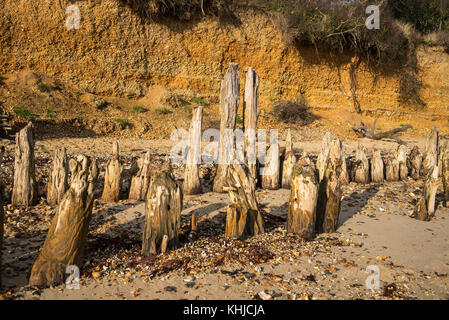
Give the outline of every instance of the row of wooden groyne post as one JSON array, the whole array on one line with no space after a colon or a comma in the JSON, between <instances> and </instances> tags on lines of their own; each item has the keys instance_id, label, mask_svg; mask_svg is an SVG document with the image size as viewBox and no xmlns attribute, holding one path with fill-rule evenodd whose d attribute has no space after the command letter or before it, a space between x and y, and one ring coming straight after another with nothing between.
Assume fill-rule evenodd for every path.
<instances>
[{"instance_id":1,"label":"row of wooden groyne post","mask_svg":"<svg viewBox=\"0 0 449 320\"><path fill-rule=\"evenodd\" d=\"M383 156L378 149L369 156L367 151L362 145L358 146L354 157L348 157L344 154L341 141L328 132L324 137L317 161L304 152L298 160L294 152L292 137L289 129L285 141L285 151L281 152L278 143L271 144L268 151L269 174L260 175L257 162L253 161L225 163L225 144L220 144L219 160L213 185L213 192L228 192L230 202L227 211L225 237L242 239L264 233L264 220L256 196L256 188L258 181L263 189L291 188L287 224L288 232L297 234L305 239L311 239L318 233L330 233L336 230L340 211L343 186L352 181L363 184L424 178L423 195L417 204L412 216L420 220L429 220L435 212L435 199L438 188L442 179L446 204L449 204L449 150L447 145L440 146L438 129L433 127L423 153L415 146L408 155L405 146L399 144L395 154ZM55 152L47 190L47 203L57 208L41 252L32 268L29 283L34 286L46 286L64 282L66 266L81 265L94 199L94 189L100 172L95 159L82 154L70 160L65 149L61 148ZM151 156L149 152L132 165L133 174L129 195L130 199L146 201L146 219L142 239L142 255L156 254L179 247L178 235L184 194L201 194L202 189L198 162L194 159L201 153L202 107L194 109L184 179L182 185L175 179L169 161L159 168L151 165ZM11 204L15 206L31 206L37 203L37 189L34 174L34 126L30 123L16 135L14 171L14 181ZM237 64L231 63L222 82L220 105L220 141L225 141L227 132L235 129L240 90ZM245 136L245 155L247 159L254 159L257 122L259 77L252 68L247 68L244 93L244 129L253 133ZM112 156L105 165L104 187L101 199L107 202L117 202L121 193L123 168L120 158L118 142L114 142ZM195 236L198 230L196 214L192 214L191 237ZM3 205L0 206L1 229L3 233Z\"/></svg>"}]
</instances>

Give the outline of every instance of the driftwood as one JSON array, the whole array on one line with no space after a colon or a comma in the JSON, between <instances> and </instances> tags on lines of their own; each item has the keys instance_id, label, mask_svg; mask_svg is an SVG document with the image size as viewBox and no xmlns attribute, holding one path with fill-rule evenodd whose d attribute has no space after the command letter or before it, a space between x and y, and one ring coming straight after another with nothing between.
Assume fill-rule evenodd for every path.
<instances>
[{"instance_id":1,"label":"driftwood","mask_svg":"<svg viewBox=\"0 0 449 320\"><path fill-rule=\"evenodd\" d=\"M264 233L264 224L255 193L255 184L253 179L249 177L249 171L247 166L239 164L235 162L228 169L227 179L228 185L223 188L227 191L230 199L230 204L227 210L225 237L243 239L256 235Z\"/></svg>"},{"instance_id":2,"label":"driftwood","mask_svg":"<svg viewBox=\"0 0 449 320\"><path fill-rule=\"evenodd\" d=\"M117 141L114 141L113 146L113 153L112 157L106 164L105 168L104 188L102 196L102 200L106 202L115 202L119 201L121 192L122 184L122 179L123 167L120 162L119 151L119 145Z\"/></svg>"},{"instance_id":3,"label":"driftwood","mask_svg":"<svg viewBox=\"0 0 449 320\"><path fill-rule=\"evenodd\" d=\"M12 205L24 206L28 207L37 203L37 187L35 177L34 136L34 129L31 121L27 126L20 131L16 136L14 171L14 181L12 197L11 201Z\"/></svg>"},{"instance_id":4,"label":"driftwood","mask_svg":"<svg viewBox=\"0 0 449 320\"><path fill-rule=\"evenodd\" d=\"M426 152L423 167L424 167L425 179L423 194L415 207L411 217L423 221L429 221L434 214L435 208L436 195L439 184L439 172L438 153L439 137L438 128L434 127L428 137L428 141L426 147Z\"/></svg>"},{"instance_id":5,"label":"driftwood","mask_svg":"<svg viewBox=\"0 0 449 320\"><path fill-rule=\"evenodd\" d=\"M67 155L66 148L58 148L55 152L53 160L53 165L48 185L47 192L47 203L52 206L56 206L60 203L68 188L69 164Z\"/></svg>"},{"instance_id":6,"label":"driftwood","mask_svg":"<svg viewBox=\"0 0 449 320\"><path fill-rule=\"evenodd\" d=\"M442 176L443 190L445 202L445 206L449 208L449 149L447 146L443 151L442 149L441 166Z\"/></svg>"},{"instance_id":7,"label":"driftwood","mask_svg":"<svg viewBox=\"0 0 449 320\"><path fill-rule=\"evenodd\" d=\"M373 155L371 161L371 178L372 182L377 183L383 183L384 181L384 163L381 154L382 153L378 150L377 150L373 152Z\"/></svg>"},{"instance_id":8,"label":"driftwood","mask_svg":"<svg viewBox=\"0 0 449 320\"><path fill-rule=\"evenodd\" d=\"M399 162L397 158L398 157L391 156L387 156L384 161L385 169L385 175L386 181L399 181L400 177L400 171L399 173L400 167Z\"/></svg>"},{"instance_id":9,"label":"driftwood","mask_svg":"<svg viewBox=\"0 0 449 320\"><path fill-rule=\"evenodd\" d=\"M316 171L313 166L300 159L294 167L292 172L291 189L288 214L287 227L288 232L297 234L301 237L308 240L313 238L315 232L316 210L318 195L318 188L319 184Z\"/></svg>"},{"instance_id":10,"label":"driftwood","mask_svg":"<svg viewBox=\"0 0 449 320\"><path fill-rule=\"evenodd\" d=\"M388 138L396 140L399 144L403 142L398 138L398 135L413 127L411 125L407 125L387 131L378 133L375 133L375 129L377 122L377 118L373 124L372 128L368 129L362 121L361 126L356 126L352 127L356 135L360 138L369 138L375 140L380 140Z\"/></svg>"},{"instance_id":11,"label":"driftwood","mask_svg":"<svg viewBox=\"0 0 449 320\"><path fill-rule=\"evenodd\" d=\"M93 202L93 191L98 175L98 169L95 159L91 161L89 157L83 156L78 156L75 166L72 160L72 181L70 186L60 203L49 230L44 244L40 254L32 268L29 283L32 286L47 286L64 283L66 266L74 265L80 267L82 264L82 258L88 231L89 223L91 219Z\"/></svg>"},{"instance_id":12,"label":"driftwood","mask_svg":"<svg viewBox=\"0 0 449 320\"><path fill-rule=\"evenodd\" d=\"M234 132L236 124L237 110L238 110L240 90L238 70L238 64L234 63L231 63L227 70L227 71L221 85L220 106L220 141L219 148L218 165L215 178L214 177L213 191L220 193L224 192L223 188L226 184L226 179L227 169L233 161L234 153Z\"/></svg>"},{"instance_id":13,"label":"driftwood","mask_svg":"<svg viewBox=\"0 0 449 320\"><path fill-rule=\"evenodd\" d=\"M421 174L422 161L423 159L418 147L414 146L411 151L409 155L407 163L408 163L408 170L411 177L416 180L420 178Z\"/></svg>"},{"instance_id":14,"label":"driftwood","mask_svg":"<svg viewBox=\"0 0 449 320\"><path fill-rule=\"evenodd\" d=\"M258 95L260 80L256 72L250 67L246 68L245 87L243 105L243 112L245 136L246 154L247 154L249 173L250 177L255 180L257 185L257 157L256 136L258 113Z\"/></svg>"},{"instance_id":15,"label":"driftwood","mask_svg":"<svg viewBox=\"0 0 449 320\"><path fill-rule=\"evenodd\" d=\"M289 189L291 184L292 176L293 169L296 163L296 157L293 150L293 145L291 133L290 129L288 129L286 139L286 147L285 152L283 157L282 172L282 188Z\"/></svg>"},{"instance_id":16,"label":"driftwood","mask_svg":"<svg viewBox=\"0 0 449 320\"><path fill-rule=\"evenodd\" d=\"M279 189L280 181L280 156L279 145L277 141L271 143L267 153L268 153L268 160L263 170L263 173L261 178L262 182L262 188L269 190L275 190Z\"/></svg>"},{"instance_id":17,"label":"driftwood","mask_svg":"<svg viewBox=\"0 0 449 320\"><path fill-rule=\"evenodd\" d=\"M404 181L407 180L408 175L407 158L407 149L405 145L399 145L397 150L396 153L396 158L399 164L399 176L400 180Z\"/></svg>"},{"instance_id":18,"label":"driftwood","mask_svg":"<svg viewBox=\"0 0 449 320\"><path fill-rule=\"evenodd\" d=\"M316 224L315 229L317 233L330 233L335 232L338 222L341 204L341 195L342 197L341 183L342 163L344 160L342 153L342 146L341 141L336 137L331 143L329 151L329 157L326 166L323 178L319 184L316 217Z\"/></svg>"},{"instance_id":19,"label":"driftwood","mask_svg":"<svg viewBox=\"0 0 449 320\"><path fill-rule=\"evenodd\" d=\"M150 182L153 169L150 158L151 156L149 151L143 157L138 160L135 166L137 166L137 170L134 169L133 171L137 171L134 177L132 177L129 195L129 199L141 201L146 199L146 194L147 196L148 189Z\"/></svg>"},{"instance_id":20,"label":"driftwood","mask_svg":"<svg viewBox=\"0 0 449 320\"><path fill-rule=\"evenodd\" d=\"M202 191L201 187L201 183L199 173L199 166L201 162L201 132L202 128L203 108L204 107L200 106L194 110L190 129L189 138L189 146L185 171L183 187L183 194L189 195L200 194Z\"/></svg>"},{"instance_id":21,"label":"driftwood","mask_svg":"<svg viewBox=\"0 0 449 320\"><path fill-rule=\"evenodd\" d=\"M154 173L152 177L147 196L145 208L146 215L146 219L142 242L142 256L156 255L158 251L165 252L161 249L176 249L179 245L178 235L180 228L180 220L183 203L183 197L182 190L174 178L169 162L166 162L161 170ZM163 239L165 235L167 238L166 243L163 247Z\"/></svg>"},{"instance_id":22,"label":"driftwood","mask_svg":"<svg viewBox=\"0 0 449 320\"><path fill-rule=\"evenodd\" d=\"M370 182L370 172L369 161L366 154L366 148L360 144L359 144L356 151L356 154L353 167L353 178L352 180L358 183L365 184L369 184Z\"/></svg>"}]
</instances>

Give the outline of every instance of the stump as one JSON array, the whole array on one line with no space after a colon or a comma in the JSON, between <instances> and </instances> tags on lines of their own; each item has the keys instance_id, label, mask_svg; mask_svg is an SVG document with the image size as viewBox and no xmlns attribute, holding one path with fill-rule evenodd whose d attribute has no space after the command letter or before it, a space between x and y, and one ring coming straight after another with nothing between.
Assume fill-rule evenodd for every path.
<instances>
[{"instance_id":1,"label":"stump","mask_svg":"<svg viewBox=\"0 0 449 320\"><path fill-rule=\"evenodd\" d=\"M421 174L422 160L422 156L417 146L414 146L411 151L408 158L408 170L410 175L413 179L417 180L420 178Z\"/></svg>"},{"instance_id":2,"label":"stump","mask_svg":"<svg viewBox=\"0 0 449 320\"><path fill-rule=\"evenodd\" d=\"M442 180L443 186L443 190L445 202L445 207L449 207L449 148L447 148L442 151L441 162Z\"/></svg>"},{"instance_id":3,"label":"stump","mask_svg":"<svg viewBox=\"0 0 449 320\"><path fill-rule=\"evenodd\" d=\"M296 157L293 151L293 144L290 130L289 128L287 132L286 143L286 147L283 159L282 172L282 188L289 189L291 184L292 176L293 169L296 163Z\"/></svg>"},{"instance_id":4,"label":"stump","mask_svg":"<svg viewBox=\"0 0 449 320\"><path fill-rule=\"evenodd\" d=\"M377 183L383 183L384 181L384 163L381 154L382 153L378 150L377 150L373 152L373 156L371 160L371 176L372 182Z\"/></svg>"},{"instance_id":5,"label":"stump","mask_svg":"<svg viewBox=\"0 0 449 320\"><path fill-rule=\"evenodd\" d=\"M280 179L280 160L279 145L276 140L276 142L271 144L268 150L268 161L266 164L261 178L262 182L262 188L269 190L275 190L279 189Z\"/></svg>"},{"instance_id":6,"label":"stump","mask_svg":"<svg viewBox=\"0 0 449 320\"><path fill-rule=\"evenodd\" d=\"M224 192L223 188L226 183L226 177L227 169L233 160L234 152L234 132L236 124L237 111L239 103L240 88L239 83L238 64L234 63L231 63L226 73L221 85L220 104L220 141L219 148L218 165L215 178L214 177L213 191L220 193Z\"/></svg>"},{"instance_id":7,"label":"stump","mask_svg":"<svg viewBox=\"0 0 449 320\"><path fill-rule=\"evenodd\" d=\"M407 149L405 145L400 145L397 150L396 155L397 160L399 164L399 179L403 181L407 180L408 175L407 158Z\"/></svg>"},{"instance_id":8,"label":"stump","mask_svg":"<svg viewBox=\"0 0 449 320\"><path fill-rule=\"evenodd\" d=\"M422 167L422 176L427 177L429 173L432 173L438 161L439 141L439 131L437 127L433 127L427 138L427 139Z\"/></svg>"},{"instance_id":9,"label":"stump","mask_svg":"<svg viewBox=\"0 0 449 320\"><path fill-rule=\"evenodd\" d=\"M245 136L246 152L248 161L249 175L257 184L257 157L256 136L258 113L258 95L260 80L258 74L250 67L246 68L245 87L243 105L243 112Z\"/></svg>"},{"instance_id":10,"label":"stump","mask_svg":"<svg viewBox=\"0 0 449 320\"><path fill-rule=\"evenodd\" d=\"M314 237L316 217L316 210L318 195L318 188L319 184L317 178L316 170L312 166L298 162L294 167L292 172L291 189L288 214L287 227L287 232L297 234L308 241Z\"/></svg>"},{"instance_id":11,"label":"stump","mask_svg":"<svg viewBox=\"0 0 449 320\"><path fill-rule=\"evenodd\" d=\"M201 136L203 112L203 108L204 107L200 106L194 110L193 115L189 136L189 146L185 171L183 187L183 194L190 195L199 194L202 192L200 179L199 172L199 166L201 162Z\"/></svg>"},{"instance_id":12,"label":"stump","mask_svg":"<svg viewBox=\"0 0 449 320\"><path fill-rule=\"evenodd\" d=\"M360 144L359 143L356 153L353 170L353 181L363 184L369 184L370 182L370 172L369 161L366 155L366 151L365 147Z\"/></svg>"},{"instance_id":13,"label":"stump","mask_svg":"<svg viewBox=\"0 0 449 320\"><path fill-rule=\"evenodd\" d=\"M37 203L37 187L35 177L34 136L34 129L31 121L27 126L20 131L16 136L14 171L14 182L11 203L13 205L29 207Z\"/></svg>"},{"instance_id":14,"label":"stump","mask_svg":"<svg viewBox=\"0 0 449 320\"><path fill-rule=\"evenodd\" d=\"M106 202L115 202L119 201L121 192L123 167L120 161L119 152L119 146L118 141L114 141L113 146L113 153L112 157L106 164L105 175L104 188L102 196L102 200Z\"/></svg>"},{"instance_id":15,"label":"stump","mask_svg":"<svg viewBox=\"0 0 449 320\"><path fill-rule=\"evenodd\" d=\"M316 223L315 229L317 233L330 233L335 232L338 222L341 204L341 198L342 194L341 185L342 163L345 159L342 155L342 146L341 141L337 138L335 138L330 145L329 156L326 164L323 178L320 182L318 192Z\"/></svg>"},{"instance_id":16,"label":"stump","mask_svg":"<svg viewBox=\"0 0 449 320\"><path fill-rule=\"evenodd\" d=\"M255 184L253 179L249 177L249 169L245 166L234 162L228 169L227 179L228 185L224 188L228 193L230 200L230 204L227 210L225 237L230 238L245 239L249 237L264 233L264 224L255 193Z\"/></svg>"},{"instance_id":17,"label":"stump","mask_svg":"<svg viewBox=\"0 0 449 320\"><path fill-rule=\"evenodd\" d=\"M137 173L132 177L129 195L129 199L134 200L140 201L145 200L150 182L152 173L154 169L151 164L150 152L147 152L143 157L138 160L136 164L137 166Z\"/></svg>"},{"instance_id":18,"label":"stump","mask_svg":"<svg viewBox=\"0 0 449 320\"><path fill-rule=\"evenodd\" d=\"M389 156L385 158L385 175L386 181L399 181L400 177L399 173L400 169L399 160L395 157Z\"/></svg>"},{"instance_id":19,"label":"stump","mask_svg":"<svg viewBox=\"0 0 449 320\"><path fill-rule=\"evenodd\" d=\"M68 188L69 163L66 151L66 148L58 148L55 152L53 160L53 167L50 176L47 192L47 203L51 206L57 206L61 201L64 195Z\"/></svg>"},{"instance_id":20,"label":"stump","mask_svg":"<svg viewBox=\"0 0 449 320\"><path fill-rule=\"evenodd\" d=\"M72 181L70 187L65 194L59 205L56 213L53 219L44 244L40 254L32 268L29 283L32 286L42 287L64 283L66 266L74 265L81 267L83 254L88 231L89 223L91 219L93 202L93 192L98 174L98 170L95 158L92 162L89 157L79 155L76 161L76 165L72 165Z\"/></svg>"},{"instance_id":21,"label":"stump","mask_svg":"<svg viewBox=\"0 0 449 320\"><path fill-rule=\"evenodd\" d=\"M330 144L334 138L331 132L326 132L323 138L321 146L321 151L318 156L318 158L316 164L316 169L318 170L319 176L319 182L323 179L329 155Z\"/></svg>"},{"instance_id":22,"label":"stump","mask_svg":"<svg viewBox=\"0 0 449 320\"><path fill-rule=\"evenodd\" d=\"M167 236L166 245L166 249L176 249L179 245L178 235L180 228L180 220L183 203L183 194L181 189L173 175L169 162L166 162L161 170L154 173L149 187L145 206L146 220L143 234L142 245L142 255L147 256L154 255L163 250L163 237Z\"/></svg>"}]
</instances>

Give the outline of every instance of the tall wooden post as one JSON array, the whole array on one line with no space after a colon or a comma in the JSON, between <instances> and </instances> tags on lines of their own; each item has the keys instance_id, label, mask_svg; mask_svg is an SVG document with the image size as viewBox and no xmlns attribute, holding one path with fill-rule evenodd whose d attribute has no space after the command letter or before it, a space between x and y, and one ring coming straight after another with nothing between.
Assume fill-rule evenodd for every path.
<instances>
[{"instance_id":1,"label":"tall wooden post","mask_svg":"<svg viewBox=\"0 0 449 320\"><path fill-rule=\"evenodd\" d=\"M35 164L34 147L35 143L34 134L34 129L31 121L27 126L20 131L16 136L16 138L14 172L14 182L11 203L18 206L31 206L37 203L37 187L35 177Z\"/></svg>"},{"instance_id":2,"label":"tall wooden post","mask_svg":"<svg viewBox=\"0 0 449 320\"><path fill-rule=\"evenodd\" d=\"M149 151L144 156L137 161L137 171L136 175L132 177L129 195L129 199L141 201L146 199L146 197L153 169L153 167L151 164L151 156Z\"/></svg>"},{"instance_id":3,"label":"tall wooden post","mask_svg":"<svg viewBox=\"0 0 449 320\"><path fill-rule=\"evenodd\" d=\"M199 166L201 162L201 132L202 128L203 108L204 107L200 106L194 110L193 115L189 136L189 147L186 166L185 171L183 187L183 193L187 195L200 194L202 190L201 185L199 173Z\"/></svg>"},{"instance_id":4,"label":"tall wooden post","mask_svg":"<svg viewBox=\"0 0 449 320\"><path fill-rule=\"evenodd\" d=\"M220 100L220 114L221 118L220 125L220 145L218 161L219 161L215 178L214 177L213 191L215 192L222 193L226 182L226 175L227 169L233 160L234 154L234 133L239 102L240 88L238 70L238 64L234 63L231 63L222 82Z\"/></svg>"},{"instance_id":5,"label":"tall wooden post","mask_svg":"<svg viewBox=\"0 0 449 320\"><path fill-rule=\"evenodd\" d=\"M147 256L156 254L164 249L175 249L179 246L178 236L180 228L180 220L183 203L183 197L182 190L174 178L169 162L167 161L161 170L155 172L151 180L147 196L145 208L146 215L146 219L142 242L142 255ZM166 244L163 243L164 236ZM162 248L163 244L165 248Z\"/></svg>"},{"instance_id":6,"label":"tall wooden post","mask_svg":"<svg viewBox=\"0 0 449 320\"><path fill-rule=\"evenodd\" d=\"M92 212L94 187L98 176L98 170L95 158L91 161L89 157L83 156L78 156L75 164L72 160L72 181L70 187L59 204L57 211L53 219L44 244L40 254L32 268L29 283L32 286L36 286L40 287L61 284L64 280L66 267L73 265L81 267L83 254Z\"/></svg>"},{"instance_id":7,"label":"tall wooden post","mask_svg":"<svg viewBox=\"0 0 449 320\"><path fill-rule=\"evenodd\" d=\"M366 149L363 145L359 144L357 149L356 152L355 161L353 171L354 169L354 176L353 180L358 183L365 184L369 184L370 182L370 174L369 161L366 155Z\"/></svg>"},{"instance_id":8,"label":"tall wooden post","mask_svg":"<svg viewBox=\"0 0 449 320\"><path fill-rule=\"evenodd\" d=\"M256 235L264 233L264 224L255 193L255 184L253 179L249 177L249 171L247 166L239 164L235 162L228 168L227 181L227 185L224 189L227 191L230 199L230 204L227 210L225 237L243 239Z\"/></svg>"},{"instance_id":9,"label":"tall wooden post","mask_svg":"<svg viewBox=\"0 0 449 320\"><path fill-rule=\"evenodd\" d=\"M107 163L105 167L106 168L105 175L104 188L102 198L103 201L108 202L115 202L119 201L122 185L122 179L123 167L120 161L119 150L119 146L118 141L114 141L113 146L113 154L111 159Z\"/></svg>"},{"instance_id":10,"label":"tall wooden post","mask_svg":"<svg viewBox=\"0 0 449 320\"><path fill-rule=\"evenodd\" d=\"M287 227L288 232L297 234L301 237L308 240L312 239L315 232L316 210L318 195L318 189L319 183L317 178L317 174L313 166L304 162L300 159L293 169L291 183L291 189L288 214Z\"/></svg>"},{"instance_id":11,"label":"tall wooden post","mask_svg":"<svg viewBox=\"0 0 449 320\"><path fill-rule=\"evenodd\" d=\"M384 163L382 158L381 153L378 149L373 152L373 156L371 160L371 177L373 182L376 183L383 183L384 181Z\"/></svg>"},{"instance_id":12,"label":"tall wooden post","mask_svg":"<svg viewBox=\"0 0 449 320\"><path fill-rule=\"evenodd\" d=\"M290 129L288 129L286 139L286 145L283 162L282 175L282 188L284 188L289 189L291 184L293 168L295 166L296 162L296 157L293 150L293 145L291 133Z\"/></svg>"},{"instance_id":13,"label":"tall wooden post","mask_svg":"<svg viewBox=\"0 0 449 320\"><path fill-rule=\"evenodd\" d=\"M257 148L256 146L258 110L258 95L260 79L257 73L249 66L246 70L244 99L243 102L243 112L245 136L246 151L248 162L249 176L257 182Z\"/></svg>"},{"instance_id":14,"label":"tall wooden post","mask_svg":"<svg viewBox=\"0 0 449 320\"><path fill-rule=\"evenodd\" d=\"M336 137L331 143L329 150L329 155L325 169L323 178L320 183L318 193L317 208L316 233L330 233L335 232L338 224L341 202L342 191L341 188L341 183L342 163L344 159L342 155L342 146L341 141Z\"/></svg>"},{"instance_id":15,"label":"tall wooden post","mask_svg":"<svg viewBox=\"0 0 449 320\"><path fill-rule=\"evenodd\" d=\"M68 159L66 151L66 148L58 148L55 152L53 160L53 167L50 176L47 192L47 203L52 206L56 206L59 204L68 188L68 176L69 174Z\"/></svg>"},{"instance_id":16,"label":"tall wooden post","mask_svg":"<svg viewBox=\"0 0 449 320\"><path fill-rule=\"evenodd\" d=\"M411 151L409 155L408 162L408 170L410 174L410 175L413 179L417 180L420 178L421 174L422 160L422 156L418 147L414 146Z\"/></svg>"}]
</instances>

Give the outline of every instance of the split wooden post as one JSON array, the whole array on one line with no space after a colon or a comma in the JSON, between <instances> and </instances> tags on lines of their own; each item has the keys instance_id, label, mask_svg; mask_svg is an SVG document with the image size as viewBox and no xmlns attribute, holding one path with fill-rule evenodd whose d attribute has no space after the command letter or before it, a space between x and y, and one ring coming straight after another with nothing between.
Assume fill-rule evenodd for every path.
<instances>
[{"instance_id":1,"label":"split wooden post","mask_svg":"<svg viewBox=\"0 0 449 320\"><path fill-rule=\"evenodd\" d=\"M384 162L382 158L380 150L375 150L372 157L371 162L371 174L372 182L377 183L383 183L384 181Z\"/></svg>"},{"instance_id":2,"label":"split wooden post","mask_svg":"<svg viewBox=\"0 0 449 320\"><path fill-rule=\"evenodd\" d=\"M238 110L240 90L238 70L238 64L234 63L231 63L227 70L227 71L221 85L220 106L220 114L221 118L220 123L220 141L219 148L218 165L215 178L214 177L213 191L220 193L224 192L223 188L226 184L226 176L227 168L232 164L234 155L234 132L236 124L237 110Z\"/></svg>"},{"instance_id":3,"label":"split wooden post","mask_svg":"<svg viewBox=\"0 0 449 320\"><path fill-rule=\"evenodd\" d=\"M257 73L250 67L246 68L245 87L243 105L243 112L245 136L246 151L248 162L249 174L252 179L254 179L257 185L257 151L256 142L257 136L256 132L257 128L258 112L258 95L260 79Z\"/></svg>"},{"instance_id":4,"label":"split wooden post","mask_svg":"<svg viewBox=\"0 0 449 320\"><path fill-rule=\"evenodd\" d=\"M284 155L282 173L282 188L289 189L291 185L292 175L293 169L296 163L296 157L293 150L293 146L292 137L290 129L288 129L286 139L286 147Z\"/></svg>"},{"instance_id":5,"label":"split wooden post","mask_svg":"<svg viewBox=\"0 0 449 320\"><path fill-rule=\"evenodd\" d=\"M261 177L262 183L262 189L275 190L279 189L280 179L280 157L279 144L276 138L274 141L270 141L270 146L268 150L268 161L263 169ZM271 139L274 137L272 135Z\"/></svg>"},{"instance_id":6,"label":"split wooden post","mask_svg":"<svg viewBox=\"0 0 449 320\"><path fill-rule=\"evenodd\" d=\"M443 186L443 190L445 202L445 207L449 207L449 147L447 147L442 151L441 162L442 178Z\"/></svg>"},{"instance_id":7,"label":"split wooden post","mask_svg":"<svg viewBox=\"0 0 449 320\"><path fill-rule=\"evenodd\" d=\"M102 200L106 202L115 202L119 201L122 185L122 179L123 167L120 161L119 150L119 146L118 141L114 141L113 146L113 154L111 159L107 163L105 167L104 189L102 196Z\"/></svg>"},{"instance_id":8,"label":"split wooden post","mask_svg":"<svg viewBox=\"0 0 449 320\"><path fill-rule=\"evenodd\" d=\"M425 180L423 194L415 207L411 217L423 221L429 221L435 212L435 199L439 184L439 165L438 161L439 141L439 135L438 128L434 127L428 137L428 141L426 147L427 152L425 156L423 167L425 175Z\"/></svg>"},{"instance_id":9,"label":"split wooden post","mask_svg":"<svg viewBox=\"0 0 449 320\"><path fill-rule=\"evenodd\" d=\"M336 137L331 143L329 151L329 155L325 169L323 178L320 183L318 193L316 220L316 225L315 229L317 233L334 233L338 225L338 221L340 212L342 191L341 188L341 183L342 163L344 159L342 152L342 146L341 141Z\"/></svg>"},{"instance_id":10,"label":"split wooden post","mask_svg":"<svg viewBox=\"0 0 449 320\"><path fill-rule=\"evenodd\" d=\"M189 135L189 146L185 171L183 187L183 194L190 195L199 194L202 192L200 179L199 172L199 166L201 162L201 136L202 126L203 112L203 108L204 107L200 106L194 110Z\"/></svg>"},{"instance_id":11,"label":"split wooden post","mask_svg":"<svg viewBox=\"0 0 449 320\"><path fill-rule=\"evenodd\" d=\"M400 171L400 166L397 157L393 156L387 156L384 161L385 167L385 175L386 181L399 181L400 177L399 173Z\"/></svg>"},{"instance_id":12,"label":"split wooden post","mask_svg":"<svg viewBox=\"0 0 449 320\"><path fill-rule=\"evenodd\" d=\"M370 182L370 171L369 162L368 158L366 154L366 149L363 145L359 144L356 151L355 161L353 171L354 176L353 181L363 184L369 184Z\"/></svg>"},{"instance_id":13,"label":"split wooden post","mask_svg":"<svg viewBox=\"0 0 449 320\"><path fill-rule=\"evenodd\" d=\"M421 175L421 171L422 163L423 159L419 149L417 146L414 146L411 151L408 158L408 170L410 174L410 175L413 179L417 180L419 179Z\"/></svg>"},{"instance_id":14,"label":"split wooden post","mask_svg":"<svg viewBox=\"0 0 449 320\"><path fill-rule=\"evenodd\" d=\"M399 164L399 176L400 180L404 181L407 180L408 175L407 158L407 149L405 145L399 145L397 150L396 153L396 157Z\"/></svg>"},{"instance_id":15,"label":"split wooden post","mask_svg":"<svg viewBox=\"0 0 449 320\"><path fill-rule=\"evenodd\" d=\"M137 164L138 169L136 175L132 177L129 195L129 199L134 200L140 201L145 200L150 182L152 173L154 169L151 164L151 157L150 152L147 152L142 158L138 159Z\"/></svg>"},{"instance_id":16,"label":"split wooden post","mask_svg":"<svg viewBox=\"0 0 449 320\"><path fill-rule=\"evenodd\" d=\"M20 131L16 136L14 171L14 182L11 203L13 205L29 207L37 203L37 187L35 177L35 164L34 147L35 143L34 134L34 129L31 121L27 126Z\"/></svg>"},{"instance_id":17,"label":"split wooden post","mask_svg":"<svg viewBox=\"0 0 449 320\"><path fill-rule=\"evenodd\" d=\"M82 264L82 259L92 213L94 188L98 175L98 168L95 159L92 160L88 157L81 155L75 160L71 161L72 177L72 181L70 187L65 194L59 205L56 213L53 219L44 244L40 254L32 268L29 283L32 286L42 287L64 283L66 267L73 265L80 267Z\"/></svg>"},{"instance_id":18,"label":"split wooden post","mask_svg":"<svg viewBox=\"0 0 449 320\"><path fill-rule=\"evenodd\" d=\"M319 183L317 178L317 174L313 166L305 162L300 159L295 165L293 169L291 183L291 189L288 214L287 227L288 232L297 234L301 237L308 240L312 239L315 233L316 211Z\"/></svg>"},{"instance_id":19,"label":"split wooden post","mask_svg":"<svg viewBox=\"0 0 449 320\"><path fill-rule=\"evenodd\" d=\"M183 203L183 193L174 176L168 160L161 170L155 172L151 179L151 182L148 191L145 208L146 216L146 220L143 234L142 245L142 256L156 255L158 251L162 251L163 239L166 235L167 241L166 249L176 249L179 245L178 235L180 228L180 220Z\"/></svg>"},{"instance_id":20,"label":"split wooden post","mask_svg":"<svg viewBox=\"0 0 449 320\"><path fill-rule=\"evenodd\" d=\"M66 150L66 148L58 148L55 152L53 159L53 165L48 185L47 192L47 203L51 206L56 206L60 203L68 188L68 183L69 169L68 164L69 162Z\"/></svg>"},{"instance_id":21,"label":"split wooden post","mask_svg":"<svg viewBox=\"0 0 449 320\"><path fill-rule=\"evenodd\" d=\"M253 179L249 177L249 171L246 165L239 164L235 161L228 169L227 180L229 185L224 188L228 193L230 200L230 204L227 210L226 226L225 233L225 238L234 238L243 239L260 234L264 233L264 224L255 193L255 184Z\"/></svg>"}]
</instances>

